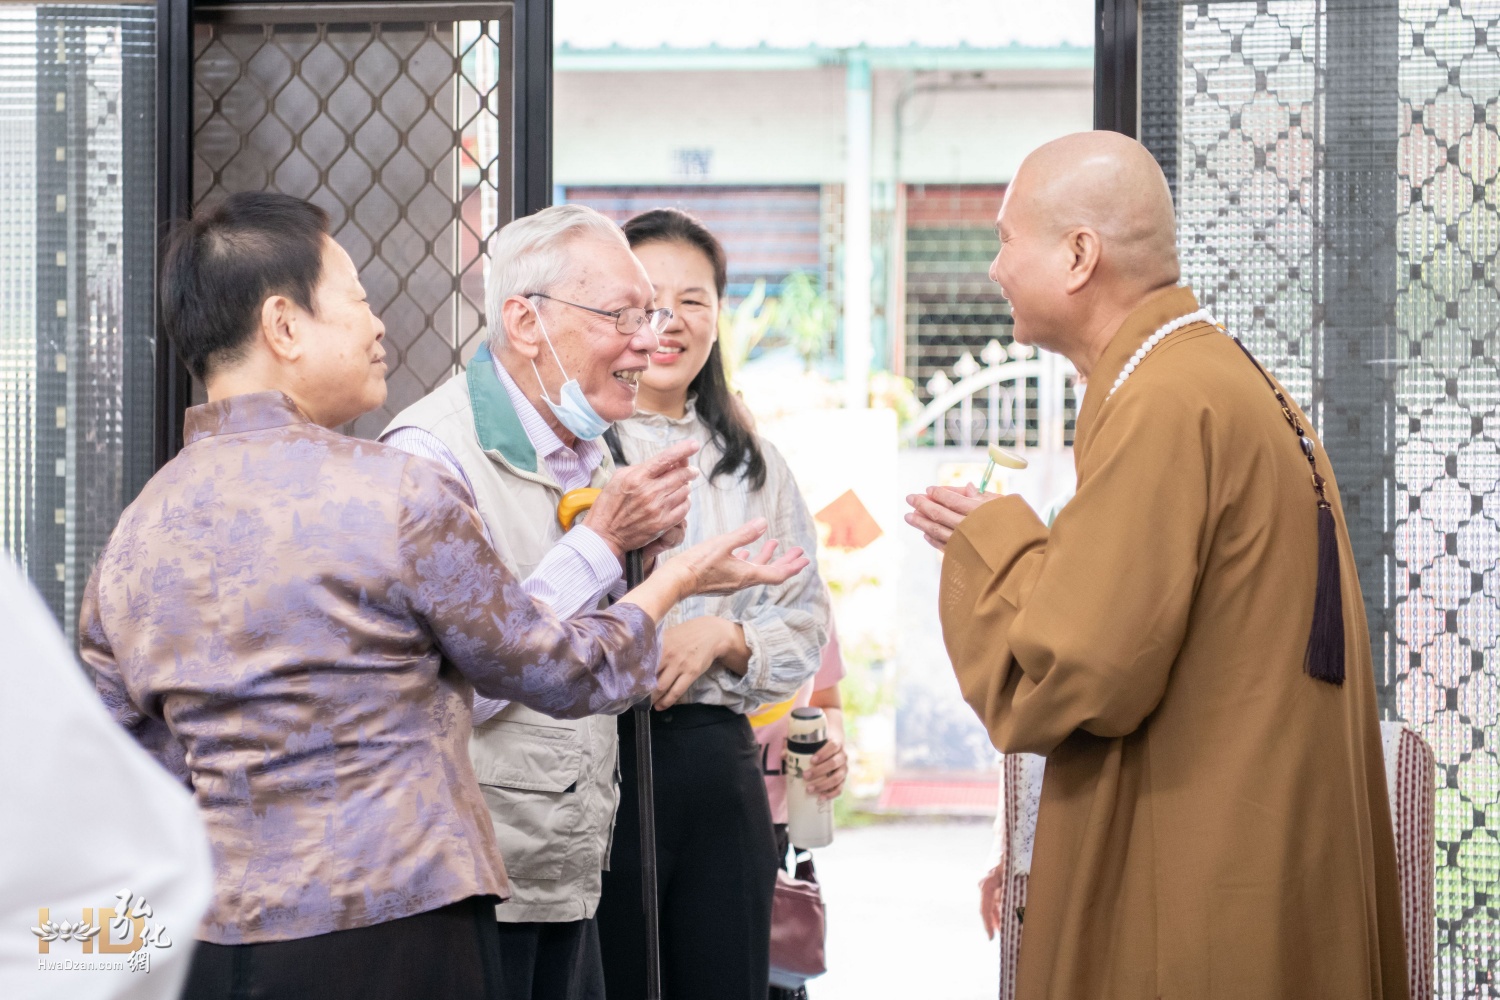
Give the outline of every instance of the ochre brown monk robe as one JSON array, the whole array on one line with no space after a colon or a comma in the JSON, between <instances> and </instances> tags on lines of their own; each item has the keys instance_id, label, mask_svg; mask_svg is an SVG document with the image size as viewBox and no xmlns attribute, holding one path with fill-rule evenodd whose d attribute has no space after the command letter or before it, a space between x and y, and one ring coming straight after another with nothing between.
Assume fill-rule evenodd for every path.
<instances>
[{"instance_id":1,"label":"ochre brown monk robe","mask_svg":"<svg viewBox=\"0 0 1500 1000\"><path fill-rule=\"evenodd\" d=\"M1208 323L1191 324L1163 338L1110 398L1109 390L1128 360L1158 327L1199 308L1189 289L1157 292L1130 315L1094 369L1076 434L1078 492L1049 531L1018 496L990 500L965 519L946 547L941 592L941 625L961 688L1001 751L1044 753L1047 762L1018 971L1019 1000L1366 1000L1406 1000L1407 986L1394 847L1385 787L1368 633L1358 578L1330 461L1319 442L1314 452L1336 520L1346 654L1344 683L1325 683L1305 672L1318 566L1318 505L1307 462L1270 387L1232 339Z\"/></svg>"}]
</instances>

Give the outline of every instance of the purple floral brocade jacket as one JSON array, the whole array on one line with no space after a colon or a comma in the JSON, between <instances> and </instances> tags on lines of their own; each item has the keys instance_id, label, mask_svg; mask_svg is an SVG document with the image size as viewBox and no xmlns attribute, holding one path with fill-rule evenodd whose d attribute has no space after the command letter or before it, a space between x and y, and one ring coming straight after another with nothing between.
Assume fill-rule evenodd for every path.
<instances>
[{"instance_id":1,"label":"purple floral brocade jacket","mask_svg":"<svg viewBox=\"0 0 1500 1000\"><path fill-rule=\"evenodd\" d=\"M434 462L315 426L281 393L257 393L193 408L187 415L186 445L125 511L99 559L81 608L82 654L110 711L171 770L190 783L208 828L214 860L216 895L196 935L204 941L231 944L294 939L394 920L475 895L507 895L504 867L467 751L472 693L516 701L559 718L621 711L653 689L659 651L654 623L628 603L561 622L529 597L496 557L462 485Z\"/></svg>"}]
</instances>

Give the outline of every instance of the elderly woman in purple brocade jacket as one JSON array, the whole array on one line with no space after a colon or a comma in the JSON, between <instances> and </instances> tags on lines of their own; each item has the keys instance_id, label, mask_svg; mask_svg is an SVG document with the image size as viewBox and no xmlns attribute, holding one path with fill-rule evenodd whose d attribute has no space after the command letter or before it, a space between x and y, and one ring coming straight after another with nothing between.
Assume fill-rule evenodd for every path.
<instances>
[{"instance_id":1,"label":"elderly woman in purple brocade jacket","mask_svg":"<svg viewBox=\"0 0 1500 1000\"><path fill-rule=\"evenodd\" d=\"M192 787L210 834L215 868L215 899L201 926L187 997L486 997L495 989L494 902L507 894L503 866L467 751L472 694L515 700L559 718L620 711L654 689L658 621L685 596L782 582L807 564L800 551L744 558L763 524L714 539L667 561L614 607L561 621L530 597L494 554L464 486L434 462L333 430L385 402L384 325L371 313L351 258L328 236L322 210L280 194L235 195L175 233L165 256L162 309L167 332L190 369L205 383L209 402L188 411L184 450L155 476L124 514L101 556L82 605L82 649L103 699L119 721Z\"/></svg>"}]
</instances>

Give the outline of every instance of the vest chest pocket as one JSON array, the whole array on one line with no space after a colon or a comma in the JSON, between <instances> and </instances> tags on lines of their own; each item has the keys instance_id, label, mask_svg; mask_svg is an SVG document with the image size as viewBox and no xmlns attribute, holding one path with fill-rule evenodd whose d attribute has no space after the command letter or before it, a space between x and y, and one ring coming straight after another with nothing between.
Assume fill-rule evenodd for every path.
<instances>
[{"instance_id":1,"label":"vest chest pocket","mask_svg":"<svg viewBox=\"0 0 1500 1000\"><path fill-rule=\"evenodd\" d=\"M491 816L507 872L516 878L560 879L570 852L571 832L578 826L582 810L578 788L584 759L578 730L521 723L500 718L478 727L469 747L474 770Z\"/></svg>"}]
</instances>

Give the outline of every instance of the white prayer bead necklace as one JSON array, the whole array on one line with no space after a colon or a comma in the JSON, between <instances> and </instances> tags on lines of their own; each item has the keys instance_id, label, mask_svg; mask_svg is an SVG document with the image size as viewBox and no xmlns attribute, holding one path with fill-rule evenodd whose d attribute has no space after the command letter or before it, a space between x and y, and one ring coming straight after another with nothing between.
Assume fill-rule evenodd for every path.
<instances>
[{"instance_id":1,"label":"white prayer bead necklace","mask_svg":"<svg viewBox=\"0 0 1500 1000\"><path fill-rule=\"evenodd\" d=\"M1106 398L1112 397L1120 388L1149 353L1167 336L1184 327L1201 321L1218 325L1207 309L1200 309L1194 312L1174 319L1157 329L1127 361L1123 369L1111 388Z\"/></svg>"}]
</instances>

